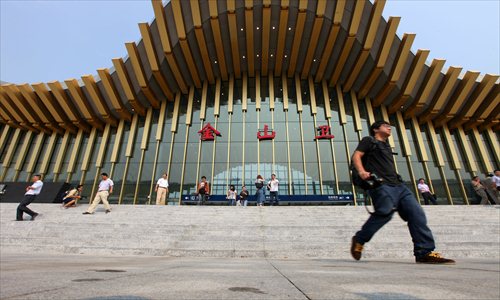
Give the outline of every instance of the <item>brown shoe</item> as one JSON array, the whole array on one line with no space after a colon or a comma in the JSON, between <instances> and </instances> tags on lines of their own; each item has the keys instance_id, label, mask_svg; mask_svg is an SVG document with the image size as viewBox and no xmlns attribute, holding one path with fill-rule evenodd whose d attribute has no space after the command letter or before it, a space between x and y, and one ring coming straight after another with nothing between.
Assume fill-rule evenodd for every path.
<instances>
[{"instance_id":1,"label":"brown shoe","mask_svg":"<svg viewBox=\"0 0 500 300\"><path fill-rule=\"evenodd\" d=\"M362 256L363 246L363 245L357 242L355 236L352 237L351 249L351 253L352 257L356 260L360 260L361 256Z\"/></svg>"},{"instance_id":2,"label":"brown shoe","mask_svg":"<svg viewBox=\"0 0 500 300\"><path fill-rule=\"evenodd\" d=\"M433 264L455 264L455 260L449 259L442 257L439 253L435 252L431 252L421 257L416 257L416 263Z\"/></svg>"}]
</instances>

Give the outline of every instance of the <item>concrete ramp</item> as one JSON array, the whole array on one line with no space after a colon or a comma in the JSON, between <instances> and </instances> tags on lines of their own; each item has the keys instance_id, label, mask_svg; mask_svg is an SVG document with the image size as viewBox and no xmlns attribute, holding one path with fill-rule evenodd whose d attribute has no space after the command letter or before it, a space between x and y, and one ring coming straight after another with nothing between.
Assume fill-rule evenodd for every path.
<instances>
[{"instance_id":1,"label":"concrete ramp","mask_svg":"<svg viewBox=\"0 0 500 300\"><path fill-rule=\"evenodd\" d=\"M33 204L29 207L41 214L34 222L29 221L19 222L14 221L17 204L1 203L0 208L1 251L7 253L85 254L92 255L135 255L181 257L287 258L327 258L344 259L349 258L350 239L368 217L364 207L338 206L233 207L195 206L162 206L128 205L114 206L111 214L106 214L101 206L94 215L82 215L86 205L64 210L57 204ZM452 258L500 258L500 206L425 206L429 225L436 239L437 251ZM372 241L366 245L363 258L412 258L412 242L406 225L396 213L393 220L378 232Z\"/></svg>"}]
</instances>

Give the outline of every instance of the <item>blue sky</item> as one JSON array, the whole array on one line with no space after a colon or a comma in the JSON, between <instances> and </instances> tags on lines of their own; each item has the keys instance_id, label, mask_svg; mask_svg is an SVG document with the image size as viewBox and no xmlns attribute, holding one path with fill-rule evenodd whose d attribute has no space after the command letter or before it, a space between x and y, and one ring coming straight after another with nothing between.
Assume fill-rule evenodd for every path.
<instances>
[{"instance_id":1,"label":"blue sky","mask_svg":"<svg viewBox=\"0 0 500 300\"><path fill-rule=\"evenodd\" d=\"M124 42L139 40L140 34L137 23L142 22L149 22L155 17L150 1L135 0L123 1L44 1L0 0L0 80L16 83L31 82L29 83L78 78L85 74L96 74L96 68L112 66L111 59L115 57L124 57L126 53ZM398 32L401 37L404 32L417 33L412 49L431 49L429 59L442 58L447 60L446 66L461 66L466 70L476 70L485 73L500 74L500 0L449 1L411 0L388 0L384 10L383 17L402 16Z\"/></svg>"}]
</instances>

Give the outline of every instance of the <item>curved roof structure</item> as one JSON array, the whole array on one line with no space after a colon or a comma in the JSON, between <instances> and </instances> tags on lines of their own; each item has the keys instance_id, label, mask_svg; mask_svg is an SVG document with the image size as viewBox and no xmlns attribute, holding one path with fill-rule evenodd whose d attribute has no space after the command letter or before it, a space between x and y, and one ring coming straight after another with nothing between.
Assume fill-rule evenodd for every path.
<instances>
[{"instance_id":1,"label":"curved roof structure","mask_svg":"<svg viewBox=\"0 0 500 300\"><path fill-rule=\"evenodd\" d=\"M115 127L120 119L130 120L133 114L145 115L147 107L159 108L161 101L173 100L177 92L187 94L191 87L201 88L204 81L209 83L247 76L281 76L311 78L316 82L324 81L331 86L339 85L344 92L353 91L361 98L370 97L374 106L385 105L391 114L401 109L405 118L416 117L420 123L431 121L437 127L447 124L449 128L499 129L500 101L499 75L486 74L482 76L476 71L468 71L461 77L462 67L453 67L443 70L445 59L435 59L428 63L429 50L410 51L415 34L404 34L401 39L395 34L401 18L392 16L387 21L381 16L386 0L374 1L278 0L209 0L171 1L164 6L162 2L152 0L155 17L152 23L139 23L142 40L138 43L126 42L128 57L112 59L113 68L97 69L98 76L84 75L79 79L27 84L2 84L0 91L0 122L16 127L38 132L88 131L93 127L102 129L106 123Z\"/></svg>"}]
</instances>

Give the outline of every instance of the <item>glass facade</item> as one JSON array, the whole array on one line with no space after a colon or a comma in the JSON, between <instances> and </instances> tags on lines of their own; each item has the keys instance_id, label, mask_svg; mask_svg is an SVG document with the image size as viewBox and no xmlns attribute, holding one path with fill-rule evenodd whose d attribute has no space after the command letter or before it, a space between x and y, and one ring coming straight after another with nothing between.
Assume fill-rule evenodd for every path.
<instances>
[{"instance_id":1,"label":"glass facade","mask_svg":"<svg viewBox=\"0 0 500 300\"><path fill-rule=\"evenodd\" d=\"M0 149L0 173L2 181L27 181L32 173L42 173L45 181L80 183L85 185L84 195L91 196L100 172L108 172L115 183L115 193L110 197L111 203L136 204L154 204L153 186L164 171L169 173L170 190L169 201L178 204L183 195L194 194L199 177L205 176L212 185L212 194L223 195L232 183L239 189L245 183L251 195L255 192L254 181L259 174L268 180L273 172L280 181L280 194L303 195L356 194L357 204L363 199L363 194L352 186L348 169L350 158L360 139L368 134L371 115L380 120L386 113L382 106L372 109L368 99L357 99L351 92L339 95L336 87L325 88L322 84L291 78L262 78L235 79L233 84L222 82L194 90L188 95L178 95L175 102L164 103L162 110L149 109L148 115L136 117L132 122L124 122L123 127L110 128L109 137L98 131L93 140L90 133L84 133L80 140L75 134L68 137L35 134L25 142L25 132L0 124L0 134L6 131L7 137ZM488 173L500 167L490 136L498 139L498 133L491 134L450 130L446 127L438 128L406 120L400 121L396 114L388 116L393 128L394 152L397 169L412 190L416 188L415 181L421 177L426 178L437 195L439 204L466 204L473 196L469 180L475 175ZM221 134L212 141L201 141L199 132L209 123ZM333 139L316 139L319 126L330 126ZM258 132L265 134L275 133L274 139L257 139ZM57 160L61 160L60 170L56 170ZM402 147L406 141L408 148Z\"/></svg>"}]
</instances>

